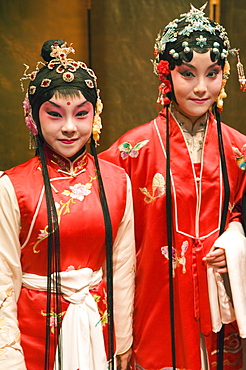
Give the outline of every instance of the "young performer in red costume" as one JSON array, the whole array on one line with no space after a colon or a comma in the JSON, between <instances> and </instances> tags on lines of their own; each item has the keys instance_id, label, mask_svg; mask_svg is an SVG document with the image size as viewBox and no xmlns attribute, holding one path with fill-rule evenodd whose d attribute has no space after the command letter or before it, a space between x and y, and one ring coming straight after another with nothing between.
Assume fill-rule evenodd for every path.
<instances>
[{"instance_id":1,"label":"young performer in red costume","mask_svg":"<svg viewBox=\"0 0 246 370\"><path fill-rule=\"evenodd\" d=\"M134 287L135 252L131 191L129 179L123 170L97 157L95 147L100 135L102 105L97 87L97 79L93 71L84 63L75 61L67 56L75 50L61 40L50 40L43 45L42 53L45 63L38 62L35 72L28 73L28 66L21 81L30 79L24 106L26 125L31 131L37 147L37 155L27 162L6 171L0 179L0 339L0 368L15 370L85 370L103 370L116 368L112 359L114 355L114 339L112 333L115 326L115 348L120 369L126 370L131 353L132 335L132 311ZM87 152L85 144L91 142L92 155ZM107 351L111 362L107 365ZM108 322L110 322L110 332L108 337ZM112 319L114 305L114 326ZM112 301L112 288L115 292ZM107 277L108 291L105 281Z\"/></svg>"},{"instance_id":2,"label":"young performer in red costume","mask_svg":"<svg viewBox=\"0 0 246 370\"><path fill-rule=\"evenodd\" d=\"M226 31L222 26L205 17L204 6L200 9L191 6L191 10L168 24L158 36L155 43L154 71L160 80L158 103L164 106L157 118L126 133L100 156L124 168L131 178L133 191L137 256L136 287L134 313L134 356L136 369L147 370L173 369L186 370L204 370L209 368L242 369L241 336L246 337L245 322L241 325L239 334L235 319L240 317L235 312L224 288L223 273L227 272L226 252L227 238L218 239L228 226L233 206L239 197L243 174L236 165L233 147L241 148L245 141L245 136L220 122L220 115L226 95L224 87L229 74L228 54L236 55L238 51L231 48ZM236 237L244 239L242 224L237 219L229 226L228 233L234 233L234 252L237 248ZM220 342L223 342L221 327L224 331L224 348L218 350L216 333L220 332ZM240 76L243 89L245 84L245 78Z\"/></svg>"}]
</instances>

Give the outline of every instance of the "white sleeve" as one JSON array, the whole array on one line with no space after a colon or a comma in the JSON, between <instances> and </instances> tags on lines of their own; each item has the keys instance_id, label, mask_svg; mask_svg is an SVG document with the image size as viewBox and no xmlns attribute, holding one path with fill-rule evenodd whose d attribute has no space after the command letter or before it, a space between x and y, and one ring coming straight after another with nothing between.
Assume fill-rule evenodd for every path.
<instances>
[{"instance_id":1,"label":"white sleeve","mask_svg":"<svg viewBox=\"0 0 246 370\"><path fill-rule=\"evenodd\" d=\"M217 272L211 267L208 268L208 282L210 289L210 300L212 319L213 322L213 310L214 312L214 319L216 316L217 327L219 330L219 322L225 323L230 322L236 319L238 326L240 335L242 338L246 338L246 287L245 283L246 279L246 240L241 223L235 221L230 223L228 229L214 242L214 247L221 248L225 250L228 272L230 286L233 303L233 308L229 298L226 293L226 289L224 285L224 281L222 275ZM222 311L227 312L227 319L226 321ZM216 295L218 298L218 308L214 309L217 304L216 301Z\"/></svg>"},{"instance_id":2,"label":"white sleeve","mask_svg":"<svg viewBox=\"0 0 246 370\"><path fill-rule=\"evenodd\" d=\"M15 192L9 177L5 175L0 178L0 369L22 370L26 370L24 358L22 349L20 345L20 332L18 327L17 314L17 301L20 293L22 282L22 275L20 259L20 245L19 241L20 223L20 214L17 200Z\"/></svg>"},{"instance_id":3,"label":"white sleeve","mask_svg":"<svg viewBox=\"0 0 246 370\"><path fill-rule=\"evenodd\" d=\"M134 226L133 207L132 200L131 185L129 177L127 175L127 198L125 212L122 220L114 243L113 264L113 268L114 274L113 278L114 292L114 318L116 333L116 347L117 345L116 353L121 354L127 351L132 346L132 321L134 296L135 280L135 249Z\"/></svg>"}]
</instances>

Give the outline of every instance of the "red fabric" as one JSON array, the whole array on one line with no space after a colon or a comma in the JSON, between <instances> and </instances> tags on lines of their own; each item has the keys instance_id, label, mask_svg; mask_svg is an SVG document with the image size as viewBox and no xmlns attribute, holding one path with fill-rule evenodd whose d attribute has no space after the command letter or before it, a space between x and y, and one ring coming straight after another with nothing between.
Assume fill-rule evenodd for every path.
<instances>
[{"instance_id":1,"label":"red fabric","mask_svg":"<svg viewBox=\"0 0 246 370\"><path fill-rule=\"evenodd\" d=\"M85 170L77 176L71 177L59 170L69 171L70 163L47 148L47 161L49 174L54 191L53 194L55 202L59 205L58 212L62 210L60 220L61 272L71 267L77 269L88 267L95 271L101 268L105 261L105 230L94 161L90 153L78 158L74 164L75 173ZM41 196L43 187L43 181L38 156L29 161L6 172L10 178L14 186L20 208L22 229L20 235L21 244L25 243L21 255L22 268L24 272L47 276L47 238L40 241L39 236L47 225L47 216L45 196L41 199L40 208L29 238L27 239L31 224ZM45 350L46 300L46 292L31 291L23 287L18 303L18 317L21 334L21 344L23 348L26 364L28 370L43 370ZM103 160L99 160L101 172L109 207L113 229L113 237L115 238L118 228L124 214L126 202L126 177L123 170ZM71 191L70 187L80 183L84 185L91 181L92 185L91 192L81 201L70 197L63 191ZM99 312L103 315L107 309L106 304L106 285L103 280L91 293L99 296ZM51 346L50 369L53 369L53 363L56 344L55 336L52 332L51 339ZM62 319L69 303L62 299ZM107 348L107 325L104 326L105 344ZM51 328L56 334L56 326L52 326L52 322L57 319L52 317ZM53 311L55 306L53 299L50 310Z\"/></svg>"},{"instance_id":2,"label":"red fabric","mask_svg":"<svg viewBox=\"0 0 246 370\"><path fill-rule=\"evenodd\" d=\"M200 355L200 332L207 336L211 335L211 325L207 286L206 264L201 260L208 252L219 234L220 218L222 210L222 184L216 123L211 113L205 137L201 166L193 166L184 137L179 126L174 119L170 117L170 146L173 205L173 245L176 264L174 270L175 274L173 278L174 288L175 316L176 362L177 369L197 370L201 368ZM156 370L172 367L170 324L168 260L163 253L167 244L166 215L166 199L165 194L146 203L142 189L146 188L151 194L158 194L153 189L153 177L158 173L165 177L165 166L166 160L163 148L165 148L165 116L161 113L156 120L161 138L161 142L153 121L133 129L124 135L100 156L124 168L130 176L132 182L135 218L137 257L136 286L134 317L134 349L137 368L141 369ZM246 141L245 136L222 124L223 138L231 192L230 205L236 202L243 174L236 163L232 149L233 146L241 148ZM137 149L138 153L125 152L125 147ZM238 359L241 355L237 350L233 355ZM182 260L182 250L186 245L187 249ZM144 145L139 149L140 141Z\"/></svg>"}]
</instances>

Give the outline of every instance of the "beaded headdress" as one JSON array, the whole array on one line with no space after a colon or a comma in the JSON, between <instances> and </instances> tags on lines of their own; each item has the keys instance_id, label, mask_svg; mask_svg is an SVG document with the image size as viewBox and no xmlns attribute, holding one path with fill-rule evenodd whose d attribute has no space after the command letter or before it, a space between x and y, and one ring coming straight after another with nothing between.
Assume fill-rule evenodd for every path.
<instances>
[{"instance_id":1,"label":"beaded headdress","mask_svg":"<svg viewBox=\"0 0 246 370\"><path fill-rule=\"evenodd\" d=\"M163 92L167 93L172 91L167 79L169 63L165 67L165 74L160 72L164 67L162 55L165 53L166 56L168 53L174 62L185 60L192 53L192 49L197 49L210 48L215 60L224 60L223 81L221 91L217 100L217 106L221 111L223 107L223 100L226 96L224 88L230 72L230 67L227 58L229 54L238 57L238 62L237 66L239 77L240 88L244 91L246 91L246 81L242 65L239 58L239 50L235 49L231 49L227 33L224 27L205 16L204 10L207 4L206 2L200 9L195 8L192 4L189 12L181 14L179 19L175 19L166 26L162 32L159 32L155 41L154 50L155 60L153 60L154 72L162 82L159 88L159 97L157 102L163 104L170 102L163 97ZM204 36L204 31L218 38L219 42L215 41L211 43L210 39ZM190 41L190 37L194 34L195 36L195 40ZM172 43L175 43L176 47L170 48ZM181 44L178 43L179 39L182 39Z\"/></svg>"},{"instance_id":2,"label":"beaded headdress","mask_svg":"<svg viewBox=\"0 0 246 370\"><path fill-rule=\"evenodd\" d=\"M159 54L163 52L166 48L166 44L170 42L172 43L176 41L179 36L190 36L191 33L198 31L205 31L213 35L217 34L222 40L224 44L224 48L221 54L221 59L226 58L230 49L230 43L226 32L224 27L217 23L211 24L211 20L203 15L205 15L204 10L207 4L206 2L200 9L196 9L192 4L190 11L187 13L181 14L179 19L176 19L169 23L164 29L162 33L159 33L156 39L154 48L155 50L156 59L158 60ZM201 35L196 39L197 46L202 48L207 45L207 39ZM175 60L179 58L178 53L174 50L172 50L169 52ZM185 54L190 51L188 41L183 46ZM178 29L180 23L184 23L184 27L180 30ZM218 50L214 52L219 53L218 47L219 45L217 44L213 46Z\"/></svg>"},{"instance_id":3,"label":"beaded headdress","mask_svg":"<svg viewBox=\"0 0 246 370\"><path fill-rule=\"evenodd\" d=\"M22 91L25 91L23 84L23 80L30 80L30 82L23 105L26 125L35 137L38 133L37 126L32 115L32 110L29 98L34 99L38 89L45 89L43 90L54 89L60 85L61 83L64 88L75 80L75 73L80 68L84 70L88 76L83 81L89 89L95 89L96 91L97 98L95 106L95 113L93 121L92 130L93 137L96 142L99 140L99 136L102 128L100 115L103 107L100 97L100 91L97 87L97 78L93 70L87 67L87 65L83 62L68 58L68 54L75 53L71 43L68 47L66 42L61 45L55 40L51 46L51 50L48 62L44 63L40 61L36 63L36 68L33 72L28 73L29 66L24 63L25 69L23 77L20 79ZM76 88L80 88L81 81L76 82ZM50 76L49 71L54 71L53 78L49 78Z\"/></svg>"}]
</instances>

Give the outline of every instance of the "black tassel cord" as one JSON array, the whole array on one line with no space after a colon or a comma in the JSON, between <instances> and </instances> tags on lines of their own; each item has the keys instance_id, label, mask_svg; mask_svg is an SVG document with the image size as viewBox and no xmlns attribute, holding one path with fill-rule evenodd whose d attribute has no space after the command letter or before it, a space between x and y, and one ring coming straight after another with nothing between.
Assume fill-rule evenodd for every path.
<instances>
[{"instance_id":1,"label":"black tassel cord","mask_svg":"<svg viewBox=\"0 0 246 370\"><path fill-rule=\"evenodd\" d=\"M169 268L169 286L170 308L170 315L171 337L172 363L173 370L177 369L176 368L176 360L175 337L175 325L174 304L174 299L173 276L173 271L172 248L172 208L171 187L171 183L170 160L170 151L169 128L169 113L168 106L166 106L166 218L167 228L168 246Z\"/></svg>"},{"instance_id":2,"label":"black tassel cord","mask_svg":"<svg viewBox=\"0 0 246 370\"><path fill-rule=\"evenodd\" d=\"M114 331L113 308L113 268L112 257L113 249L112 226L108 206L101 175L100 170L96 149L95 142L92 135L90 144L91 152L94 158L98 177L99 189L100 200L101 202L104 219L106 234L106 267L107 289L108 320L108 335L109 361L109 370L114 370ZM91 30L91 9L92 7L91 0L87 0L87 8L88 30L88 49L89 67L92 68L92 63Z\"/></svg>"},{"instance_id":3,"label":"black tassel cord","mask_svg":"<svg viewBox=\"0 0 246 370\"><path fill-rule=\"evenodd\" d=\"M95 141L91 137L91 152L94 158L98 177L100 199L102 207L104 218L106 234L106 266L107 288L107 294L108 316L108 337L109 359L109 370L114 370L114 330L113 307L113 264L112 259L113 249L112 226L108 206L105 192L101 175L100 170L98 159L95 146Z\"/></svg>"},{"instance_id":4,"label":"black tassel cord","mask_svg":"<svg viewBox=\"0 0 246 370\"><path fill-rule=\"evenodd\" d=\"M225 229L228 210L230 195L230 191L228 175L226 165L225 155L224 150L222 133L221 126L220 115L215 105L214 107L214 112L216 119L217 123L218 139L220 156L222 173L224 189L224 198L222 214L221 219L220 230L219 234L221 235ZM223 324L218 336L218 349L217 370L223 370L224 354L224 326Z\"/></svg>"},{"instance_id":5,"label":"black tassel cord","mask_svg":"<svg viewBox=\"0 0 246 370\"><path fill-rule=\"evenodd\" d=\"M50 317L52 302L55 308L54 310L56 315L57 325L57 330L55 331L54 344L58 349L58 370L62 370L61 335L61 319L60 315L62 311L61 305L60 276L60 243L59 228L56 209L53 197L43 146L43 140L39 136L37 137L38 143L38 154L40 158L42 166L42 173L44 181L46 200L48 224L48 238L47 261L47 291L46 314L46 340L45 357L44 370L50 370L50 342L51 338L50 333ZM52 273L54 277L52 278Z\"/></svg>"}]
</instances>

